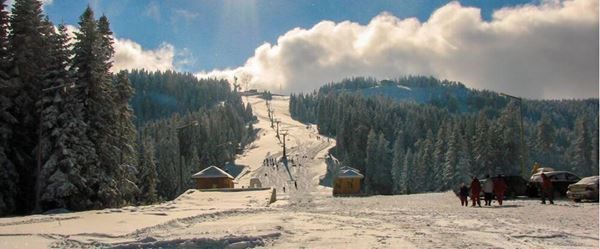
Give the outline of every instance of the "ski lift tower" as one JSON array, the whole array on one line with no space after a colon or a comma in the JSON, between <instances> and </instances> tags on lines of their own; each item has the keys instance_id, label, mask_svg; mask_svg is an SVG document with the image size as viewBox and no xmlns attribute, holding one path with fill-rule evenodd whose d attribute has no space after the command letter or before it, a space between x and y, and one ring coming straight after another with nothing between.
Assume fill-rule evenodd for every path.
<instances>
[{"instance_id":1,"label":"ski lift tower","mask_svg":"<svg viewBox=\"0 0 600 249\"><path fill-rule=\"evenodd\" d=\"M283 130L282 129L281 134L283 138L283 151L282 160L287 171L291 181L294 181L293 177L289 168L288 163L286 151L286 143L285 145L286 138L287 134L288 136L288 132L287 130Z\"/></svg>"},{"instance_id":2,"label":"ski lift tower","mask_svg":"<svg viewBox=\"0 0 600 249\"><path fill-rule=\"evenodd\" d=\"M276 124L276 138L278 138L279 140L280 136L279 125L281 122L279 119L274 119L274 121ZM284 147L284 151L285 153L285 149ZM285 144L285 141L284 142Z\"/></svg>"}]
</instances>

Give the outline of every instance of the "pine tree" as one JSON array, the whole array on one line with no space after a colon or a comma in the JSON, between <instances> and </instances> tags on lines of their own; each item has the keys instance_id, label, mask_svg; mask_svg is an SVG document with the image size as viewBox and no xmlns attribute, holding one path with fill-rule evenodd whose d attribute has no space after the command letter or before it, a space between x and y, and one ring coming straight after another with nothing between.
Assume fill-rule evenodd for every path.
<instances>
[{"instance_id":1,"label":"pine tree","mask_svg":"<svg viewBox=\"0 0 600 249\"><path fill-rule=\"evenodd\" d=\"M593 133L592 134L592 141L591 146L592 148L591 153L591 157L592 175L598 175L599 173L599 166L598 168L599 162L599 134L598 129L594 129ZM593 126L598 128L598 125Z\"/></svg>"},{"instance_id":2,"label":"pine tree","mask_svg":"<svg viewBox=\"0 0 600 249\"><path fill-rule=\"evenodd\" d=\"M252 107L250 103L248 103L246 104L245 113L245 120L246 122L250 122L256 120L256 118L253 113Z\"/></svg>"},{"instance_id":3,"label":"pine tree","mask_svg":"<svg viewBox=\"0 0 600 249\"><path fill-rule=\"evenodd\" d=\"M76 87L69 68L71 55L68 45L67 29L64 25L60 25L58 34L50 34L51 44L49 51L51 61L46 80L50 86L66 86L62 89L45 96L48 102L44 111L44 126L45 130L42 143L48 147L44 157L44 163L42 171L41 192L41 201L43 209L60 208L66 208L76 210L82 210L90 206L89 197L90 193L86 181L81 173L83 165L91 158L95 157L95 152L85 133L87 126L83 121L83 105L80 99L81 90Z\"/></svg>"},{"instance_id":4,"label":"pine tree","mask_svg":"<svg viewBox=\"0 0 600 249\"><path fill-rule=\"evenodd\" d=\"M443 174L443 179L442 184L443 182L444 189L449 189L453 187L456 183L456 174L457 169L456 169L459 159L458 154L461 149L460 132L458 127L454 126L451 132L448 143L448 149L445 155L445 162Z\"/></svg>"},{"instance_id":5,"label":"pine tree","mask_svg":"<svg viewBox=\"0 0 600 249\"><path fill-rule=\"evenodd\" d=\"M377 158L378 154L377 149L378 141L377 136L373 130L370 130L368 135L366 151L368 156L365 159L365 178L364 182L365 188L365 192L370 193L374 193L375 189L374 185L377 181L376 177L377 165Z\"/></svg>"},{"instance_id":6,"label":"pine tree","mask_svg":"<svg viewBox=\"0 0 600 249\"><path fill-rule=\"evenodd\" d=\"M2 64L0 67L4 73L7 73L3 70L6 70L8 65L6 63L10 60L9 53L9 45L10 47L9 38L9 15L7 9L6 0L0 0L0 57Z\"/></svg>"},{"instance_id":7,"label":"pine tree","mask_svg":"<svg viewBox=\"0 0 600 249\"><path fill-rule=\"evenodd\" d=\"M76 35L74 47L73 67L77 72L77 81L85 89L85 120L89 127L87 131L90 141L94 144L97 155L97 161L91 161L86 170L85 174L95 195L93 199L95 207L117 206L123 203L123 196L128 193L121 193L119 184L128 181L125 177L125 173L119 164L119 149L116 145L117 137L116 131L112 129L116 121L116 107L113 100L112 77L109 72L110 63L108 55L112 54L112 48L106 39L110 36L106 21L98 22L94 19L94 12L88 7L80 17L80 28Z\"/></svg>"},{"instance_id":8,"label":"pine tree","mask_svg":"<svg viewBox=\"0 0 600 249\"><path fill-rule=\"evenodd\" d=\"M478 170L471 173L476 176L486 174L492 174L491 167L491 156L492 150L491 145L492 141L489 140L490 136L490 131L487 119L485 116L484 112L480 112L476 125L476 128L473 152L474 150L474 159L477 165Z\"/></svg>"},{"instance_id":9,"label":"pine tree","mask_svg":"<svg viewBox=\"0 0 600 249\"><path fill-rule=\"evenodd\" d=\"M556 157L555 159L556 152L554 148L555 136L555 132L553 128L550 124L550 121L547 116L542 116L542 119L538 123L536 127L536 139L534 144L535 160L543 165L550 165L556 162Z\"/></svg>"},{"instance_id":10,"label":"pine tree","mask_svg":"<svg viewBox=\"0 0 600 249\"><path fill-rule=\"evenodd\" d=\"M405 154L400 181L400 192L403 194L409 194L413 193L412 191L412 187L414 182L413 177L413 172L412 168L414 161L412 150L408 148L406 153Z\"/></svg>"},{"instance_id":11,"label":"pine tree","mask_svg":"<svg viewBox=\"0 0 600 249\"><path fill-rule=\"evenodd\" d=\"M38 140L41 136L41 117L42 99L38 97L42 95L42 90L45 86L44 77L48 60L46 35L48 30L48 25L44 21L40 2L35 0L15 0L10 18L11 33L9 34L10 52L12 58L11 69L14 85L18 86L17 93L12 99L15 105L13 115L17 118L19 125L15 127L10 143L12 148L12 162L18 166L19 183L21 192L19 196L21 204L18 209L23 212L29 212L36 201L36 183L39 179L37 154L41 154L37 151Z\"/></svg>"},{"instance_id":12,"label":"pine tree","mask_svg":"<svg viewBox=\"0 0 600 249\"><path fill-rule=\"evenodd\" d=\"M14 106L13 99L16 92L16 87L11 80L7 71L8 63L12 60L9 54L8 29L9 31L8 12L5 10L6 6L6 0L0 0L0 216L14 212L17 204L18 186L19 177L15 165L10 158L12 145L10 143L13 133L14 126L18 121L12 112L14 112L13 107Z\"/></svg>"},{"instance_id":13,"label":"pine tree","mask_svg":"<svg viewBox=\"0 0 600 249\"><path fill-rule=\"evenodd\" d=\"M141 204L151 204L157 201L157 184L158 178L155 160L155 149L154 145L152 141L149 137L143 137L141 142L139 155L139 167L138 184L140 189L139 193L138 202Z\"/></svg>"},{"instance_id":14,"label":"pine tree","mask_svg":"<svg viewBox=\"0 0 600 249\"><path fill-rule=\"evenodd\" d=\"M404 160L404 147L403 136L399 135L396 139L393 149L393 154L392 167L391 174L392 172L393 190L393 194L398 194L402 192L402 173L404 165L403 166Z\"/></svg>"},{"instance_id":15,"label":"pine tree","mask_svg":"<svg viewBox=\"0 0 600 249\"><path fill-rule=\"evenodd\" d=\"M416 166L415 173L415 177L417 185L415 190L422 191L428 191L436 189L439 187L437 182L431 181L432 176L432 166L434 162L433 157L432 159L434 153L433 134L431 130L428 130L427 135L425 139L421 141L420 146L418 162Z\"/></svg>"},{"instance_id":16,"label":"pine tree","mask_svg":"<svg viewBox=\"0 0 600 249\"><path fill-rule=\"evenodd\" d=\"M377 141L376 156L374 165L375 169L373 182L371 182L371 185L374 186L377 192L383 194L391 194L392 192L391 159L389 149L389 143L384 137L383 133L379 133Z\"/></svg>"},{"instance_id":17,"label":"pine tree","mask_svg":"<svg viewBox=\"0 0 600 249\"><path fill-rule=\"evenodd\" d=\"M447 143L446 141L448 136L447 133L447 125L440 125L436 136L435 143L435 147L433 155L432 182L438 185L433 189L438 191L443 189L443 182L442 184L444 166L445 160L445 156L447 149Z\"/></svg>"},{"instance_id":18,"label":"pine tree","mask_svg":"<svg viewBox=\"0 0 600 249\"><path fill-rule=\"evenodd\" d=\"M492 140L489 141L494 141L496 156L494 161L493 159L494 171L489 173L496 174L500 174L500 173L508 175L513 174L519 174L520 170L520 158L525 156L521 148L518 115L518 108L516 102L512 101L502 112L494 128L496 133L494 139L500 139L496 141Z\"/></svg>"},{"instance_id":19,"label":"pine tree","mask_svg":"<svg viewBox=\"0 0 600 249\"><path fill-rule=\"evenodd\" d=\"M462 183L468 184L470 179L470 172L472 160L471 151L468 145L467 139L461 139L460 151L458 155L458 162L456 166L456 171L454 177L453 176L454 181L452 187Z\"/></svg>"},{"instance_id":20,"label":"pine tree","mask_svg":"<svg viewBox=\"0 0 600 249\"><path fill-rule=\"evenodd\" d=\"M588 130L588 121L583 117L578 117L575 124L575 139L573 144L574 150L573 148L572 168L573 172L581 176L589 176L593 173L592 167L598 167L598 165L592 165L592 153L591 155L592 148Z\"/></svg>"},{"instance_id":21,"label":"pine tree","mask_svg":"<svg viewBox=\"0 0 600 249\"><path fill-rule=\"evenodd\" d=\"M135 183L136 179L137 170L135 166L137 157L134 143L136 135L136 130L133 122L134 116L133 111L128 104L134 94L134 90L131 86L130 82L125 71L121 71L116 76L113 93L113 98L115 117L115 121L111 126L116 138L112 143L118 154L118 167L121 168L117 171L125 173L120 179L120 186L122 198L127 201L132 201L139 190Z\"/></svg>"}]
</instances>

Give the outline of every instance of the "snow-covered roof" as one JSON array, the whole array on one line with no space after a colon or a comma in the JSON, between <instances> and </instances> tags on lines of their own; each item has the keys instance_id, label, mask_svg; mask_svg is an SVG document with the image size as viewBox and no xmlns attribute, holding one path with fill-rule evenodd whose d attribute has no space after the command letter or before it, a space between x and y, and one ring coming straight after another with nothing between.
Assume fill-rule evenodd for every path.
<instances>
[{"instance_id":1,"label":"snow-covered roof","mask_svg":"<svg viewBox=\"0 0 600 249\"><path fill-rule=\"evenodd\" d=\"M351 170L359 173L360 171L358 169L347 166L344 166L339 168L339 172L342 172L347 170Z\"/></svg>"},{"instance_id":2,"label":"snow-covered roof","mask_svg":"<svg viewBox=\"0 0 600 249\"><path fill-rule=\"evenodd\" d=\"M342 171L338 174L337 178L364 178L364 176L355 169L353 170L346 170Z\"/></svg>"},{"instance_id":3,"label":"snow-covered roof","mask_svg":"<svg viewBox=\"0 0 600 249\"><path fill-rule=\"evenodd\" d=\"M219 178L226 177L231 179L235 179L231 175L219 168L215 166L211 166L203 170L192 175L192 178Z\"/></svg>"}]
</instances>

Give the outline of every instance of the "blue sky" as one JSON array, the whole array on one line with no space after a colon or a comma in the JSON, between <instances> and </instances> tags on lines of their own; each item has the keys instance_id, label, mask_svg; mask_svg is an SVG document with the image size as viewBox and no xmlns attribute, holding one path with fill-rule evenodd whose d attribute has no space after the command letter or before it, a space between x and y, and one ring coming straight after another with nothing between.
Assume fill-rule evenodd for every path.
<instances>
[{"instance_id":1,"label":"blue sky","mask_svg":"<svg viewBox=\"0 0 600 249\"><path fill-rule=\"evenodd\" d=\"M318 0L305 1L229 0L154 0L150 1L130 0L85 1L79 0L55 0L45 6L45 11L55 23L63 22L76 26L79 16L88 3L98 15L103 14L108 16L113 30L119 38L126 38L137 42L145 49L154 49L166 42L177 48L175 63L178 70L194 72L219 68L242 66L247 59L253 55L256 48L265 42L275 43L279 36L296 27L309 28L323 20L331 20L337 22L348 20L366 25L375 16L385 11L399 18L416 17L422 21L427 20L433 11L450 2L437 0L433 1L411 0L359 1L337 0L330 1ZM508 6L514 6L531 2L520 0L470 0L460 1L463 6L475 6L481 8L483 19L489 19L493 10ZM181 65L177 61L187 60Z\"/></svg>"},{"instance_id":2,"label":"blue sky","mask_svg":"<svg viewBox=\"0 0 600 249\"><path fill-rule=\"evenodd\" d=\"M98 15L107 14L116 37L113 70L144 68L151 71L172 69L193 73L198 77L239 78L249 87L284 93L312 91L324 84L356 76L367 76L382 79L411 75L427 75L460 82L471 88L491 90L529 98L550 98L554 99L598 97L599 39L599 0L465 0L459 1L425 0L306 0L90 0L43 0L45 11L54 23L66 22L72 30L76 29L79 16L89 3Z\"/></svg>"}]
</instances>

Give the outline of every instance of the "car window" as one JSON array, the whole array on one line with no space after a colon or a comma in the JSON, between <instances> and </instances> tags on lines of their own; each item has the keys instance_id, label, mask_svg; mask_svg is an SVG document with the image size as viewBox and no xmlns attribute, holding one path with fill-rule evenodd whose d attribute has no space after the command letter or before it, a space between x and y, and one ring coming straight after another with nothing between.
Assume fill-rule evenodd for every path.
<instances>
[{"instance_id":1,"label":"car window","mask_svg":"<svg viewBox=\"0 0 600 249\"><path fill-rule=\"evenodd\" d=\"M552 181L553 180L560 181L564 181L565 179L565 174L558 174L551 176Z\"/></svg>"},{"instance_id":2,"label":"car window","mask_svg":"<svg viewBox=\"0 0 600 249\"><path fill-rule=\"evenodd\" d=\"M579 177L576 176L572 174L567 174L566 177L567 175L567 180L571 181L575 181L579 180Z\"/></svg>"}]
</instances>

